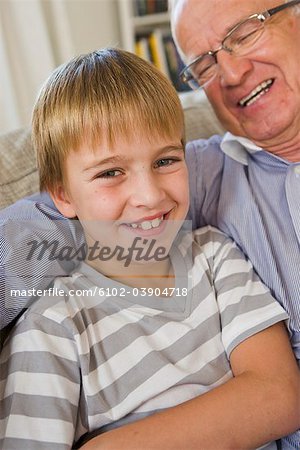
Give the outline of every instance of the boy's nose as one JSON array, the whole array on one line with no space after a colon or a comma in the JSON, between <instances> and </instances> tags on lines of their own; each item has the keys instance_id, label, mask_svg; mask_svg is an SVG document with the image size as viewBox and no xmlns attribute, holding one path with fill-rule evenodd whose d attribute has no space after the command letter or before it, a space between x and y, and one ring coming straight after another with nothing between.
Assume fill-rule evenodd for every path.
<instances>
[{"instance_id":1,"label":"boy's nose","mask_svg":"<svg viewBox=\"0 0 300 450\"><path fill-rule=\"evenodd\" d=\"M236 56L232 54L225 51L220 51L217 56L217 58L219 69L219 77L220 83L222 87L236 86L242 83L246 77L253 69L253 65L250 59L246 57Z\"/></svg>"},{"instance_id":2,"label":"boy's nose","mask_svg":"<svg viewBox=\"0 0 300 450\"><path fill-rule=\"evenodd\" d=\"M151 174L141 174L140 176L135 178L132 188L130 198L130 202L132 206L137 207L145 207L148 209L152 209L157 208L166 195L164 190L156 178Z\"/></svg>"}]
</instances>

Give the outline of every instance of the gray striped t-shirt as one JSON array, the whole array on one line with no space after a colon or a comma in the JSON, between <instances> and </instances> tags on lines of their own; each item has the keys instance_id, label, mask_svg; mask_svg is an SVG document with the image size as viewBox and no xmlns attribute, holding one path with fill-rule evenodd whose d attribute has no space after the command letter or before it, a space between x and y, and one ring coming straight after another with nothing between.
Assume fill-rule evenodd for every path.
<instances>
[{"instance_id":1,"label":"gray striped t-shirt","mask_svg":"<svg viewBox=\"0 0 300 450\"><path fill-rule=\"evenodd\" d=\"M176 278L173 295L169 297L157 297L106 278L84 263L73 276L56 279L54 286L58 295L46 294L23 315L7 341L1 355L0 374L0 447L4 449L53 450L69 449L85 434L101 428L105 430L143 417L161 409L173 406L208 391L232 378L229 360L231 351L246 338L279 321L287 319L287 315L258 279L251 266L231 240L215 229L207 227L185 235L172 249L171 258ZM273 448L271 443L266 448Z\"/></svg>"}]
</instances>

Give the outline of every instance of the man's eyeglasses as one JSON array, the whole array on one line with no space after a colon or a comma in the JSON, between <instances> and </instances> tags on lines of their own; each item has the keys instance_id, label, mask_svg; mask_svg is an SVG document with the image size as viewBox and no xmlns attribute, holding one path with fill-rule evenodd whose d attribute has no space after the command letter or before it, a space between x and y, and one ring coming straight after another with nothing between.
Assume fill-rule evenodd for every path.
<instances>
[{"instance_id":1,"label":"man's eyeglasses","mask_svg":"<svg viewBox=\"0 0 300 450\"><path fill-rule=\"evenodd\" d=\"M180 74L181 80L189 85L193 89L204 88L217 75L218 71L217 53L222 50L237 56L242 56L252 51L254 46L262 35L264 31L266 21L276 13L300 3L300 0L294 0L273 8L261 13L253 14L236 24L226 35L219 48L201 55L196 58L184 68Z\"/></svg>"}]
</instances>

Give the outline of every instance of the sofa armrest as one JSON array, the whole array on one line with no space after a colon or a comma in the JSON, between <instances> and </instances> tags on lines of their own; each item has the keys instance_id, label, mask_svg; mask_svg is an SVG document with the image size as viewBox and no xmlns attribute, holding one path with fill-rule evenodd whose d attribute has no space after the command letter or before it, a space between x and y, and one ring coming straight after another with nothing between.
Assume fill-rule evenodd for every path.
<instances>
[{"instance_id":1,"label":"sofa armrest","mask_svg":"<svg viewBox=\"0 0 300 450\"><path fill-rule=\"evenodd\" d=\"M31 142L31 136L30 129L21 129L0 135L0 209L5 207L13 203L19 199L38 191L38 176L35 157Z\"/></svg>"}]
</instances>

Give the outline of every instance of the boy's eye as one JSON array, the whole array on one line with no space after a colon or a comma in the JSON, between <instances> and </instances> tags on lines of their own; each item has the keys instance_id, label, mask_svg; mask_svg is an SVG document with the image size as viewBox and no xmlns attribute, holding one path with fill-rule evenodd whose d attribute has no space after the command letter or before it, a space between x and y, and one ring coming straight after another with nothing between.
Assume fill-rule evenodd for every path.
<instances>
[{"instance_id":1,"label":"boy's eye","mask_svg":"<svg viewBox=\"0 0 300 450\"><path fill-rule=\"evenodd\" d=\"M156 167L162 167L171 165L176 162L180 160L179 159L173 158L163 158L156 161L155 166Z\"/></svg>"},{"instance_id":2,"label":"boy's eye","mask_svg":"<svg viewBox=\"0 0 300 450\"><path fill-rule=\"evenodd\" d=\"M108 170L97 175L95 178L113 178L118 176L122 174L122 172L118 169L110 169L112 170Z\"/></svg>"}]
</instances>

